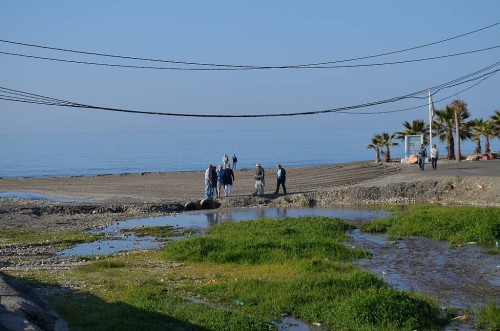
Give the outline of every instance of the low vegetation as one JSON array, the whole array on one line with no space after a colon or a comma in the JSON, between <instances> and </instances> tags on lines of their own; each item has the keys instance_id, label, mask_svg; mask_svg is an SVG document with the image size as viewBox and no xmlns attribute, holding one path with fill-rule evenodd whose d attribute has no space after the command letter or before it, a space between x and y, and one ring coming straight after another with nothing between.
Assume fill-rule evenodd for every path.
<instances>
[{"instance_id":1,"label":"low vegetation","mask_svg":"<svg viewBox=\"0 0 500 331\"><path fill-rule=\"evenodd\" d=\"M48 298L56 310L68 323L72 330L140 330L263 330L276 329L275 321L280 321L284 315L291 315L311 323L318 323L332 330L396 330L437 329L447 321L438 305L422 295L393 290L378 277L354 267L349 261L368 256L366 252L344 246L348 224L334 219L321 217L302 217L293 219L229 222L209 228L205 235L170 243L163 249L157 251L141 252L101 258L75 270L47 271L20 271L20 276L33 282L48 284L72 284L73 289L48 292Z\"/></svg>"},{"instance_id":2,"label":"low vegetation","mask_svg":"<svg viewBox=\"0 0 500 331\"><path fill-rule=\"evenodd\" d=\"M489 331L493 331L500 330L500 307L498 307L491 301L489 301L486 306L480 309L477 314L477 326L482 329Z\"/></svg>"},{"instance_id":3,"label":"low vegetation","mask_svg":"<svg viewBox=\"0 0 500 331\"><path fill-rule=\"evenodd\" d=\"M450 207L434 205L414 205L403 211L394 213L393 215L386 218L368 223L362 226L362 231L388 233L391 237L410 236L422 236L431 238L437 240L444 240L453 245L457 245L471 243L493 246L500 240L500 208L492 207L476 207L462 206Z\"/></svg>"}]
</instances>

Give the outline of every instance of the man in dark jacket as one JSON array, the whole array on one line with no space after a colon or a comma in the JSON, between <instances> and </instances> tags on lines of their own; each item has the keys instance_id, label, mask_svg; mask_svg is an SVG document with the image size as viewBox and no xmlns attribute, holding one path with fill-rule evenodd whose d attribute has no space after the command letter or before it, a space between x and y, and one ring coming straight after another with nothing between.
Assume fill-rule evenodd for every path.
<instances>
[{"instance_id":1,"label":"man in dark jacket","mask_svg":"<svg viewBox=\"0 0 500 331\"><path fill-rule=\"evenodd\" d=\"M277 184L275 194L278 194L280 185L281 184L283 188L284 194L286 194L286 188L285 184L286 178L286 172L284 168L282 168L281 164L277 164Z\"/></svg>"},{"instance_id":2,"label":"man in dark jacket","mask_svg":"<svg viewBox=\"0 0 500 331\"><path fill-rule=\"evenodd\" d=\"M234 173L229 164L228 164L225 170L224 171L224 176L225 192L225 196L228 197L232 192L232 187L234 180Z\"/></svg>"},{"instance_id":3,"label":"man in dark jacket","mask_svg":"<svg viewBox=\"0 0 500 331\"><path fill-rule=\"evenodd\" d=\"M216 168L217 167L213 166L211 168L211 174L212 182L211 180L212 189L212 193L211 198L215 198L219 197L219 193L217 189L217 175Z\"/></svg>"}]
</instances>

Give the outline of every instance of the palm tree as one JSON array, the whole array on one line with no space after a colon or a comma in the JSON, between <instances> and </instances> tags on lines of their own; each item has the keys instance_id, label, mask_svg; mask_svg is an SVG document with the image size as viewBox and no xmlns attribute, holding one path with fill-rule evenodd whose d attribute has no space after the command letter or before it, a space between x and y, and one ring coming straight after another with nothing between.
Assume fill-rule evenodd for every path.
<instances>
[{"instance_id":1,"label":"palm tree","mask_svg":"<svg viewBox=\"0 0 500 331\"><path fill-rule=\"evenodd\" d=\"M380 148L382 145L382 139L381 135L377 134L372 137L372 143L367 145L367 149L371 149L370 148L374 149L376 154L375 158L375 162L380 162Z\"/></svg>"},{"instance_id":2,"label":"palm tree","mask_svg":"<svg viewBox=\"0 0 500 331\"><path fill-rule=\"evenodd\" d=\"M493 126L495 136L500 137L500 111L497 110L490 118L489 122L491 122Z\"/></svg>"},{"instance_id":3,"label":"palm tree","mask_svg":"<svg viewBox=\"0 0 500 331\"><path fill-rule=\"evenodd\" d=\"M395 132L396 136L396 140L397 139L404 141L406 135L423 135L424 137L424 144L428 144L428 137L427 133L429 132L429 128L425 121L424 120L416 119L418 120L413 120L412 123L407 122L409 121L404 121L402 124L405 129L402 131Z\"/></svg>"},{"instance_id":4,"label":"palm tree","mask_svg":"<svg viewBox=\"0 0 500 331\"><path fill-rule=\"evenodd\" d=\"M481 146L481 139L480 139L483 134L484 126L485 123L483 119L473 119L467 123L471 132L472 136L472 140L476 142L474 153L477 154L481 154L482 151Z\"/></svg>"},{"instance_id":5,"label":"palm tree","mask_svg":"<svg viewBox=\"0 0 500 331\"><path fill-rule=\"evenodd\" d=\"M433 127L441 142L447 142L447 159L450 160L455 157L454 152L453 122L453 109L448 106L443 110L436 110L436 119L433 123Z\"/></svg>"},{"instance_id":6,"label":"palm tree","mask_svg":"<svg viewBox=\"0 0 500 331\"><path fill-rule=\"evenodd\" d=\"M396 146L399 144L393 140L396 134L394 133L390 136L387 132L383 132L380 136L381 136L381 146L385 146L386 150L382 152L384 155L384 161L388 163L391 159L390 154L390 146Z\"/></svg>"},{"instance_id":7,"label":"palm tree","mask_svg":"<svg viewBox=\"0 0 500 331\"><path fill-rule=\"evenodd\" d=\"M463 101L457 99L452 101L451 106L452 107L454 111L455 125L455 135L456 137L460 137L460 131L461 127L460 123L459 118L463 113L467 112L467 104ZM461 160L461 158L460 139L456 139L457 147L457 149L456 160L459 161Z\"/></svg>"},{"instance_id":8,"label":"palm tree","mask_svg":"<svg viewBox=\"0 0 500 331\"><path fill-rule=\"evenodd\" d=\"M446 106L445 110L436 110L436 119L433 123L433 127L441 142L447 142L447 150L448 152L447 157L449 161L455 158L455 151L454 146L455 136L454 138L453 133L455 126L455 115L454 108L450 106ZM460 126L463 130L459 130L460 140L464 140L470 138L471 134L466 128L467 126L465 121L470 115L467 110L460 114L459 119Z\"/></svg>"},{"instance_id":9,"label":"palm tree","mask_svg":"<svg viewBox=\"0 0 500 331\"><path fill-rule=\"evenodd\" d=\"M494 123L490 121L486 121L483 126L481 132L485 139L485 153L489 153L491 152L490 147L490 137L498 137L498 133L495 129Z\"/></svg>"}]
</instances>

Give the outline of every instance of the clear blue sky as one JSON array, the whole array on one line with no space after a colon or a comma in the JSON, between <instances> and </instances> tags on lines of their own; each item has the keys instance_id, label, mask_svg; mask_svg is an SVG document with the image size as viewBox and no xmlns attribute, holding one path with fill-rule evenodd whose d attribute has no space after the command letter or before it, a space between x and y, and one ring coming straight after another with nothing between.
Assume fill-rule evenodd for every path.
<instances>
[{"instance_id":1,"label":"clear blue sky","mask_svg":"<svg viewBox=\"0 0 500 331\"><path fill-rule=\"evenodd\" d=\"M436 41L474 30L500 21L500 1L492 1L178 1L4 1L0 13L0 39L78 50L141 57L200 62L265 65L281 65L329 61L393 51ZM210 114L265 113L314 111L386 99L435 86L500 61L500 48L491 51L441 60L367 68L346 69L201 72L126 69L60 63L0 55L0 86L92 105L149 111ZM0 101L0 133L119 132L136 132L228 127L236 129L325 128L373 128L375 132L400 130L402 120L428 119L427 108L385 115L364 115L330 114L303 117L266 119L199 119L145 116L34 105ZM367 61L363 63L413 59L473 50L500 44L500 25L485 31L436 46ZM500 73L458 97L467 102L473 118L488 117L500 108L498 96ZM111 59L87 57L0 43L0 51L87 61L126 63ZM362 111L401 109L421 104L427 100L408 100ZM434 98L439 99L468 86L464 85L438 93ZM447 102L439 102L435 108L443 108Z\"/></svg>"}]
</instances>

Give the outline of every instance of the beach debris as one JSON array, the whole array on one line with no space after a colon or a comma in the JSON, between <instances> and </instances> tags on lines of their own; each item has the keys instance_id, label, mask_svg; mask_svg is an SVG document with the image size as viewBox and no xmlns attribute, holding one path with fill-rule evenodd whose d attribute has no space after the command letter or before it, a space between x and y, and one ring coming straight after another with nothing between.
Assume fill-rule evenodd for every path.
<instances>
[{"instance_id":1,"label":"beach debris","mask_svg":"<svg viewBox=\"0 0 500 331\"><path fill-rule=\"evenodd\" d=\"M244 301L240 299L236 299L234 303L237 305L242 306L244 305Z\"/></svg>"},{"instance_id":2,"label":"beach debris","mask_svg":"<svg viewBox=\"0 0 500 331\"><path fill-rule=\"evenodd\" d=\"M477 155L469 155L468 157L467 155L466 161L478 161L480 157Z\"/></svg>"},{"instance_id":3,"label":"beach debris","mask_svg":"<svg viewBox=\"0 0 500 331\"><path fill-rule=\"evenodd\" d=\"M453 320L461 322L464 322L468 321L468 315L464 314L466 315L461 315L453 318Z\"/></svg>"},{"instance_id":4,"label":"beach debris","mask_svg":"<svg viewBox=\"0 0 500 331\"><path fill-rule=\"evenodd\" d=\"M467 245L477 245L477 242L468 242Z\"/></svg>"},{"instance_id":5,"label":"beach debris","mask_svg":"<svg viewBox=\"0 0 500 331\"><path fill-rule=\"evenodd\" d=\"M321 326L321 323L317 322L316 322L311 323L315 326Z\"/></svg>"}]
</instances>

